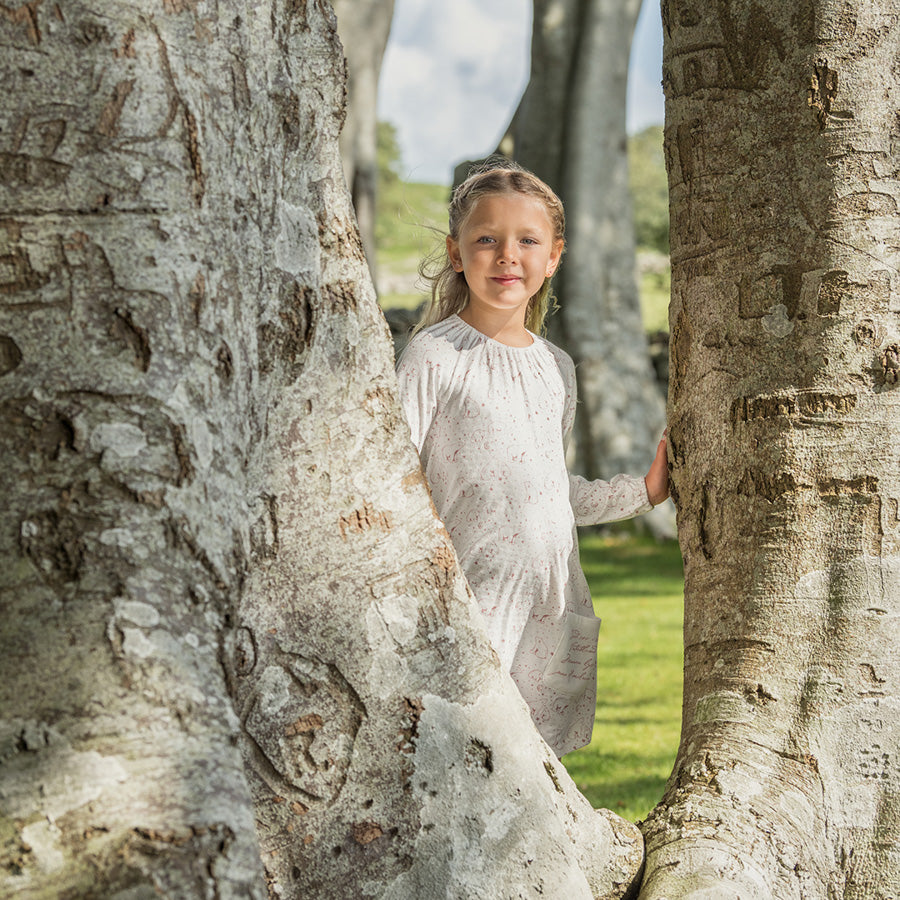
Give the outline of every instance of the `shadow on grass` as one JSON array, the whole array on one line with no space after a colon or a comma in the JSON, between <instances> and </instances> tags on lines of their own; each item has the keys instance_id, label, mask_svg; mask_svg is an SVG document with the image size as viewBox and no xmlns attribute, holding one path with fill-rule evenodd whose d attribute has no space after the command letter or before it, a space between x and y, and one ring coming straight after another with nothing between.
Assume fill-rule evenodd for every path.
<instances>
[{"instance_id":1,"label":"shadow on grass","mask_svg":"<svg viewBox=\"0 0 900 900\"><path fill-rule=\"evenodd\" d=\"M589 782L572 773L574 782L595 809L603 808L611 810L619 815L632 821L640 821L661 801L667 778L656 776L635 776L628 778L618 778L613 782Z\"/></svg>"},{"instance_id":2,"label":"shadow on grass","mask_svg":"<svg viewBox=\"0 0 900 900\"><path fill-rule=\"evenodd\" d=\"M660 800L677 751L681 726L683 587L683 568L679 548L676 542L657 542L644 536L585 534L581 541L581 559L603 626L598 657L598 701L593 739L588 746L566 756L563 763L592 806L607 808L632 821L643 819Z\"/></svg>"}]
</instances>

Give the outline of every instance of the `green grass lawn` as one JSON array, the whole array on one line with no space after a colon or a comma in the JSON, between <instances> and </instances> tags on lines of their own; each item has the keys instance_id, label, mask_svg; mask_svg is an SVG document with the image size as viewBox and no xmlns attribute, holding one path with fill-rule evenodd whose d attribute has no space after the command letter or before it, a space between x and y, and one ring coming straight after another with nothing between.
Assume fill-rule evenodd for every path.
<instances>
[{"instance_id":1,"label":"green grass lawn","mask_svg":"<svg viewBox=\"0 0 900 900\"><path fill-rule=\"evenodd\" d=\"M389 276L393 274L414 277L422 260L444 244L450 188L438 185L394 181L382 187L378 200L378 214L376 226L377 264L380 275ZM384 307L413 308L421 303L426 293L424 289L416 293L390 290L379 299Z\"/></svg>"},{"instance_id":2,"label":"green grass lawn","mask_svg":"<svg viewBox=\"0 0 900 900\"><path fill-rule=\"evenodd\" d=\"M563 762L576 784L595 808L607 808L634 822L644 818L660 799L675 758L681 730L683 583L681 555L676 541L658 543L647 536L586 534L581 537L581 561L590 585L596 612L603 619L598 650L598 699L592 743L564 757Z\"/></svg>"},{"instance_id":3,"label":"green grass lawn","mask_svg":"<svg viewBox=\"0 0 900 900\"><path fill-rule=\"evenodd\" d=\"M671 282L671 276L670 269L661 272L653 271L643 272L640 277L638 286L639 290L642 317L645 331L649 334L659 331L669 331L668 310L670 300Z\"/></svg>"}]
</instances>

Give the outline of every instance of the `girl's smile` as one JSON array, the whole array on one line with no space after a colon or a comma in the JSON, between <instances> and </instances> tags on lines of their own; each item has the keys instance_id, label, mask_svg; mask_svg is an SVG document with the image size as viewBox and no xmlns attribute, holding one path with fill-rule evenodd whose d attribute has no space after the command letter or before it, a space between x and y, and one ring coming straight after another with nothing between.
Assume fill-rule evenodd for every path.
<instances>
[{"instance_id":1,"label":"girl's smile","mask_svg":"<svg viewBox=\"0 0 900 900\"><path fill-rule=\"evenodd\" d=\"M478 200L460 229L458 240L447 237L447 251L454 269L464 274L469 290L468 304L460 313L461 318L485 333L519 344L530 343L524 323L529 301L542 287L545 280L556 270L562 251L563 241L554 241L552 225L545 206L539 199L522 193L486 194Z\"/></svg>"}]
</instances>

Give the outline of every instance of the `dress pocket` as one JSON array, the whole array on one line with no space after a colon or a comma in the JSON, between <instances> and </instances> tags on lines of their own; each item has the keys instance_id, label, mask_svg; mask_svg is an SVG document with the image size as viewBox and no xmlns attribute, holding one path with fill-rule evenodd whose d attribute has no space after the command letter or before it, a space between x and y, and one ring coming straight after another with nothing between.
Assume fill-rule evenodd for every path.
<instances>
[{"instance_id":1,"label":"dress pocket","mask_svg":"<svg viewBox=\"0 0 900 900\"><path fill-rule=\"evenodd\" d=\"M597 644L601 620L595 616L584 616L568 611L560 624L560 636L555 649L544 671L543 680L546 685L560 694L577 695L596 684Z\"/></svg>"}]
</instances>

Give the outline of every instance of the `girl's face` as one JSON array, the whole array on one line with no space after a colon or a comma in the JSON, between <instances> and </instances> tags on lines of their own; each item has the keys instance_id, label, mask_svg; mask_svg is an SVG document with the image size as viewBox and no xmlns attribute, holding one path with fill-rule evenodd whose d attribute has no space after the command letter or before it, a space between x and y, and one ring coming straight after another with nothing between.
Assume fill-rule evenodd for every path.
<instances>
[{"instance_id":1,"label":"girl's face","mask_svg":"<svg viewBox=\"0 0 900 900\"><path fill-rule=\"evenodd\" d=\"M478 200L461 228L458 240L447 236L447 251L455 271L464 273L469 289L469 306L472 314L521 313L523 323L529 299L540 290L545 279L555 271L563 251L563 240L554 240L551 220L544 204L536 197L520 193L487 194Z\"/></svg>"}]
</instances>

